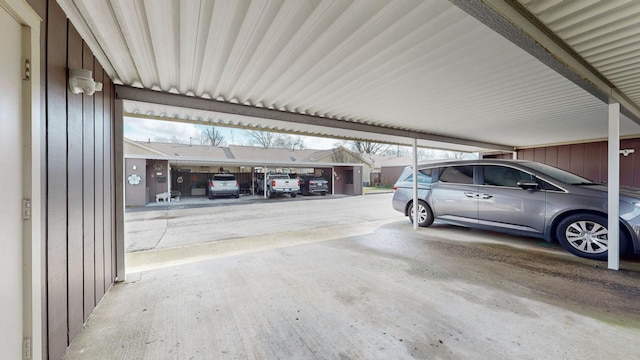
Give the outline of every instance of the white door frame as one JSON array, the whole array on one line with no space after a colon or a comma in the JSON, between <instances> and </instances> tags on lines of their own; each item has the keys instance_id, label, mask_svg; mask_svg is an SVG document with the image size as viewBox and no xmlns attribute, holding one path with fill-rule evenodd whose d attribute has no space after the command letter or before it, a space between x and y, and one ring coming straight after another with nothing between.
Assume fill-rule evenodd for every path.
<instances>
[{"instance_id":1,"label":"white door frame","mask_svg":"<svg viewBox=\"0 0 640 360\"><path fill-rule=\"evenodd\" d=\"M23 150L22 154L23 166L23 198L30 201L30 210L29 219L23 222L23 300L23 337L25 341L22 345L24 355L27 350L31 358L35 359L42 358L43 350L42 326L43 314L43 289L42 274L44 257L42 239L42 190L41 172L42 161L41 146L40 67L40 26L41 20L34 10L23 0L0 0L0 6L16 19L18 23L22 25L22 49L24 69L22 88L22 98Z\"/></svg>"}]
</instances>

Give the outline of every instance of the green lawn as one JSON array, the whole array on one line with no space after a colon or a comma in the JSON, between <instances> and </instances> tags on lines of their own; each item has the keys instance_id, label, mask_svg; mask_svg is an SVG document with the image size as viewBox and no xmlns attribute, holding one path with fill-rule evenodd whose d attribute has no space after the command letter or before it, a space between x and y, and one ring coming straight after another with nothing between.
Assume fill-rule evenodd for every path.
<instances>
[{"instance_id":1,"label":"green lawn","mask_svg":"<svg viewBox=\"0 0 640 360\"><path fill-rule=\"evenodd\" d=\"M363 188L363 192L366 196L366 194L385 193L393 192L393 187L391 186L386 187L382 186L378 187L365 187Z\"/></svg>"}]
</instances>

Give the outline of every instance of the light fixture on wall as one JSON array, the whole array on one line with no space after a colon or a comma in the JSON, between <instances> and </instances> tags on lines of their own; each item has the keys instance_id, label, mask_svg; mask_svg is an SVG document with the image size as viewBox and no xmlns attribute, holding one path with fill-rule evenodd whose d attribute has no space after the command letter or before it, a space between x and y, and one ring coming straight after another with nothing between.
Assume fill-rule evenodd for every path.
<instances>
[{"instance_id":1,"label":"light fixture on wall","mask_svg":"<svg viewBox=\"0 0 640 360\"><path fill-rule=\"evenodd\" d=\"M83 93L89 96L93 95L97 91L102 91L103 85L101 82L95 82L92 76L92 71L87 70L83 69L69 69L69 90L74 94L79 94Z\"/></svg>"},{"instance_id":2,"label":"light fixture on wall","mask_svg":"<svg viewBox=\"0 0 640 360\"><path fill-rule=\"evenodd\" d=\"M627 157L629 155L634 153L635 151L636 150L631 148L629 149L621 149L620 152L623 156Z\"/></svg>"}]
</instances>

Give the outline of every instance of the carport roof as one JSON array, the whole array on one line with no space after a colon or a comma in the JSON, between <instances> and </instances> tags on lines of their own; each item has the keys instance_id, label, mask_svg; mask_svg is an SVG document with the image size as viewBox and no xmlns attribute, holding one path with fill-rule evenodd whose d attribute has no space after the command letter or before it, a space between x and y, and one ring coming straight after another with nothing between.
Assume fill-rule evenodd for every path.
<instances>
[{"instance_id":1,"label":"carport roof","mask_svg":"<svg viewBox=\"0 0 640 360\"><path fill-rule=\"evenodd\" d=\"M640 3L628 1L431 0L425 1L402 0L308 1L286 0L247 1L90 1L58 0L64 10L116 85L116 96L124 101L125 115L282 131L300 134L407 144L417 137L419 146L447 148L461 151L502 150L607 138L607 102L614 101L622 103L621 136L640 135L640 32Z\"/></svg>"}]
</instances>

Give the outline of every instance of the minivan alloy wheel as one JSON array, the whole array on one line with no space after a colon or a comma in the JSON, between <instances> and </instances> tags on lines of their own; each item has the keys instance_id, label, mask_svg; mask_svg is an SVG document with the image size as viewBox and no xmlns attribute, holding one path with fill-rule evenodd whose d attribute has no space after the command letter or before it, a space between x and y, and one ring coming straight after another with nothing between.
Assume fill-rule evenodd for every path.
<instances>
[{"instance_id":1,"label":"minivan alloy wheel","mask_svg":"<svg viewBox=\"0 0 640 360\"><path fill-rule=\"evenodd\" d=\"M418 203L418 226L423 227L428 227L433 223L434 219L433 214L429 206L425 204L421 199ZM413 204L409 204L409 217L411 222L415 221L414 220L414 211Z\"/></svg>"},{"instance_id":2,"label":"minivan alloy wheel","mask_svg":"<svg viewBox=\"0 0 640 360\"><path fill-rule=\"evenodd\" d=\"M593 221L578 221L569 225L565 231L565 235L570 245L583 252L592 253L600 253L608 250L608 232L607 228Z\"/></svg>"},{"instance_id":3,"label":"minivan alloy wheel","mask_svg":"<svg viewBox=\"0 0 640 360\"><path fill-rule=\"evenodd\" d=\"M574 214L564 219L559 223L556 235L559 243L568 251L579 256L591 259L605 261L608 257L608 238L607 219L602 216L591 214ZM619 246L620 254L626 253L630 244L626 233L620 228Z\"/></svg>"}]
</instances>

